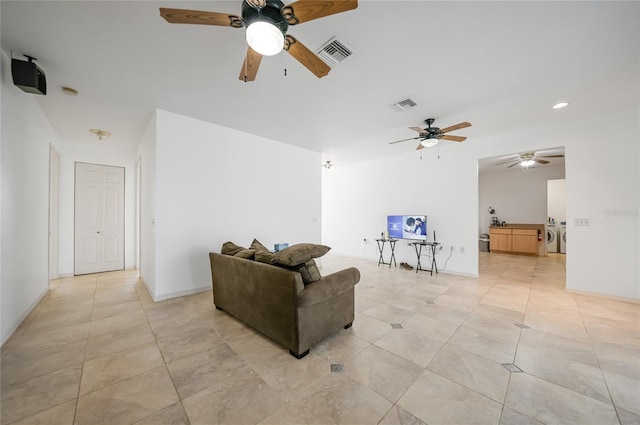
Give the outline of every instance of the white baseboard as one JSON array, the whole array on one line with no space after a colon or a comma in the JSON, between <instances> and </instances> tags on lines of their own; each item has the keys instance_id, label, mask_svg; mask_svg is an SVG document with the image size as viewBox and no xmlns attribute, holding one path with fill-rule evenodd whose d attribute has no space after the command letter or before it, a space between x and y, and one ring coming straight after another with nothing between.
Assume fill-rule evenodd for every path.
<instances>
[{"instance_id":1,"label":"white baseboard","mask_svg":"<svg viewBox=\"0 0 640 425\"><path fill-rule=\"evenodd\" d=\"M636 304L640 304L640 299L627 297L618 296L588 291L577 290L569 288L565 288L565 291L568 293L579 295L591 296L610 300L629 303Z\"/></svg>"},{"instance_id":2,"label":"white baseboard","mask_svg":"<svg viewBox=\"0 0 640 425\"><path fill-rule=\"evenodd\" d=\"M211 285L207 285L207 286L180 291L152 296L153 301L156 302L163 301L169 299L176 298L208 291L211 290Z\"/></svg>"},{"instance_id":3,"label":"white baseboard","mask_svg":"<svg viewBox=\"0 0 640 425\"><path fill-rule=\"evenodd\" d=\"M49 290L48 283L46 288L37 298L30 306L18 319L5 335L2 335L0 342L0 346L4 345L4 344L15 332L23 322L31 313L40 301L45 297Z\"/></svg>"}]
</instances>

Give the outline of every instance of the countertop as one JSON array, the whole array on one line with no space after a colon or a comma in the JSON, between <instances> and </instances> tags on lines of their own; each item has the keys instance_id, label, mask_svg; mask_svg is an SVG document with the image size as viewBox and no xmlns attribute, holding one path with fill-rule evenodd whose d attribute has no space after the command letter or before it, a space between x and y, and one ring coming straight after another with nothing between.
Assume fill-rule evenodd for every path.
<instances>
[{"instance_id":1,"label":"countertop","mask_svg":"<svg viewBox=\"0 0 640 425\"><path fill-rule=\"evenodd\" d=\"M499 229L500 228L507 229L511 228L512 229L517 228L515 229L528 228L539 229L543 229L545 228L545 224L531 224L511 223L507 223L507 225L505 226L489 226L490 229L495 228Z\"/></svg>"}]
</instances>

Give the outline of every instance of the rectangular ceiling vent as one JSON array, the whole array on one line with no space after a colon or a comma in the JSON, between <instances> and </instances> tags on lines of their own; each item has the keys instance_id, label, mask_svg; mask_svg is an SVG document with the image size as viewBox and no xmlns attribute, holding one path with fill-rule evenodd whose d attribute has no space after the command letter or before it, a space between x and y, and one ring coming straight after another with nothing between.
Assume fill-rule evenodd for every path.
<instances>
[{"instance_id":1,"label":"rectangular ceiling vent","mask_svg":"<svg viewBox=\"0 0 640 425\"><path fill-rule=\"evenodd\" d=\"M341 41L334 37L327 42L316 52L318 56L322 58L326 62L330 65L333 66L343 61L353 53L353 50Z\"/></svg>"},{"instance_id":2,"label":"rectangular ceiling vent","mask_svg":"<svg viewBox=\"0 0 640 425\"><path fill-rule=\"evenodd\" d=\"M410 109L418 105L418 104L415 100L411 98L407 98L407 99L402 100L392 105L393 108L398 111L405 111Z\"/></svg>"}]
</instances>

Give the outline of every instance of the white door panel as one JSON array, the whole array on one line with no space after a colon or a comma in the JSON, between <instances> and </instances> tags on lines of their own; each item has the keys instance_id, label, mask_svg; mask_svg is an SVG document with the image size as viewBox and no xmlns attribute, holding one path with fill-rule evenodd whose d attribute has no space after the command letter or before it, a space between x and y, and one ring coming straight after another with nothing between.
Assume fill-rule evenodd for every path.
<instances>
[{"instance_id":1,"label":"white door panel","mask_svg":"<svg viewBox=\"0 0 640 425\"><path fill-rule=\"evenodd\" d=\"M76 163L75 222L75 275L115 270L120 270L124 268L124 168L82 163Z\"/></svg>"}]
</instances>

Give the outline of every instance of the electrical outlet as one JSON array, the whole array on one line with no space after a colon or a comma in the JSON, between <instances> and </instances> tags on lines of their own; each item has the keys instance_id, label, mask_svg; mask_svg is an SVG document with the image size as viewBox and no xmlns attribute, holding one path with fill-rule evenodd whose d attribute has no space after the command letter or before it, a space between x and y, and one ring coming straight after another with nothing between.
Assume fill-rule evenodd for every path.
<instances>
[{"instance_id":1,"label":"electrical outlet","mask_svg":"<svg viewBox=\"0 0 640 425\"><path fill-rule=\"evenodd\" d=\"M577 226L590 226L590 220L586 218L581 218L583 219L574 219L574 224Z\"/></svg>"},{"instance_id":2,"label":"electrical outlet","mask_svg":"<svg viewBox=\"0 0 640 425\"><path fill-rule=\"evenodd\" d=\"M459 249L460 254L461 253L464 253L465 252L465 248L461 246Z\"/></svg>"}]
</instances>

